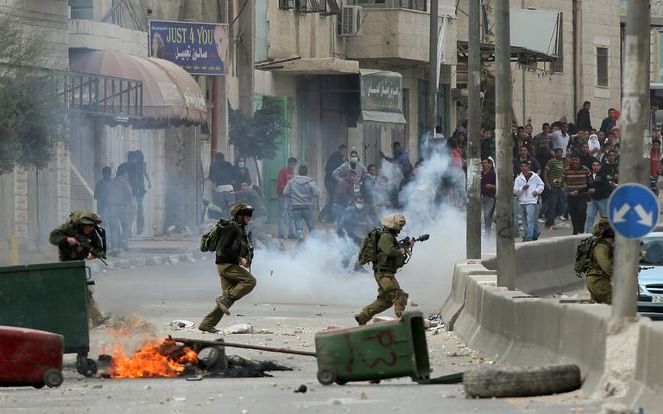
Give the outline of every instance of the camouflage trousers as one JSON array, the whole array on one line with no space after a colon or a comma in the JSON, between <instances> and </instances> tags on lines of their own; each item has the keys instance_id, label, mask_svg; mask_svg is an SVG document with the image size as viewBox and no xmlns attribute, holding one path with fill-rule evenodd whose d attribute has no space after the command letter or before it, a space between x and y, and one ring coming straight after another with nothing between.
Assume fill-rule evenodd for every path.
<instances>
[{"instance_id":1,"label":"camouflage trousers","mask_svg":"<svg viewBox=\"0 0 663 414\"><path fill-rule=\"evenodd\" d=\"M397 317L401 316L405 309L409 295L401 289L393 273L383 272L375 272L374 277L378 285L378 295L375 301L363 308L361 312L357 315L357 320L365 323L369 321L373 316L393 307Z\"/></svg>"},{"instance_id":2,"label":"camouflage trousers","mask_svg":"<svg viewBox=\"0 0 663 414\"><path fill-rule=\"evenodd\" d=\"M217 271L220 279L222 290L221 301L228 309L238 300L250 293L256 285L256 279L245 269L238 265L225 263L217 265ZM202 321L199 326L204 327L215 327L219 322L224 314L217 304L214 308Z\"/></svg>"},{"instance_id":3,"label":"camouflage trousers","mask_svg":"<svg viewBox=\"0 0 663 414\"><path fill-rule=\"evenodd\" d=\"M598 303L611 304L612 296L612 286L611 281L608 277L602 276L598 276L588 275L586 278L586 284L587 288L590 293L592 300Z\"/></svg>"}]
</instances>

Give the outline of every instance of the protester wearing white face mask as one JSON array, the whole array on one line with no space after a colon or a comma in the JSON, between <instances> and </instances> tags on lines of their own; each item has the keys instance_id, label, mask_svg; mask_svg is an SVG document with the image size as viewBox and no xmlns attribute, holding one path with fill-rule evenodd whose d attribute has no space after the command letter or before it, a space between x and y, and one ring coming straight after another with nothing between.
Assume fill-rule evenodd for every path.
<instances>
[{"instance_id":1,"label":"protester wearing white face mask","mask_svg":"<svg viewBox=\"0 0 663 414\"><path fill-rule=\"evenodd\" d=\"M235 191L241 191L241 183L243 182L251 184L251 179L250 172L247 166L246 167L246 162L244 158L238 158L234 171L233 186Z\"/></svg>"},{"instance_id":2,"label":"protester wearing white face mask","mask_svg":"<svg viewBox=\"0 0 663 414\"><path fill-rule=\"evenodd\" d=\"M367 173L367 169L359 159L358 151L351 151L349 160L340 165L333 173L334 178L338 181L346 180L350 179L354 181L352 184L359 188L356 192L360 191L360 187L364 177Z\"/></svg>"}]
</instances>

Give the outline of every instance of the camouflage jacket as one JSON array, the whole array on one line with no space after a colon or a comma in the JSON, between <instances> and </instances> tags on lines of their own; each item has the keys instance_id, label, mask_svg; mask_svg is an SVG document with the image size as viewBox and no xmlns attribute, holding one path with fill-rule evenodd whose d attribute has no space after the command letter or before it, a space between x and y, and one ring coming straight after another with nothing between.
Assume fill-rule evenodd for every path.
<instances>
[{"instance_id":1,"label":"camouflage jacket","mask_svg":"<svg viewBox=\"0 0 663 414\"><path fill-rule=\"evenodd\" d=\"M405 257L400 251L396 237L393 233L385 230L378 241L377 265L373 269L378 272L395 273L398 269L404 265Z\"/></svg>"},{"instance_id":2,"label":"camouflage jacket","mask_svg":"<svg viewBox=\"0 0 663 414\"><path fill-rule=\"evenodd\" d=\"M58 227L51 232L49 239L50 243L58 247L59 257L59 261L64 261L81 260L85 259L92 249L78 245L70 246L65 239L68 237L74 237L85 244L89 244L94 250L103 251L103 244L101 238L94 232L88 236L83 233L82 226L69 222Z\"/></svg>"},{"instance_id":3,"label":"camouflage jacket","mask_svg":"<svg viewBox=\"0 0 663 414\"><path fill-rule=\"evenodd\" d=\"M590 268L586 276L595 276L612 278L613 268L613 247L610 243L603 239L598 239L598 240L592 250L592 258Z\"/></svg>"}]
</instances>

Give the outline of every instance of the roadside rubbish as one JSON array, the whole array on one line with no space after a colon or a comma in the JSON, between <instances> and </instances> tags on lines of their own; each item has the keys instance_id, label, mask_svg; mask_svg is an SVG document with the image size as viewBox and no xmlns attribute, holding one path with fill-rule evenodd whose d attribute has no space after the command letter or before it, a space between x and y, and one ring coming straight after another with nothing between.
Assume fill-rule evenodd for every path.
<instances>
[{"instance_id":1,"label":"roadside rubbish","mask_svg":"<svg viewBox=\"0 0 663 414\"><path fill-rule=\"evenodd\" d=\"M234 334L252 334L254 331L253 326L249 324L241 323L243 324L235 324L230 326L223 330L223 333L227 335Z\"/></svg>"},{"instance_id":2,"label":"roadside rubbish","mask_svg":"<svg viewBox=\"0 0 663 414\"><path fill-rule=\"evenodd\" d=\"M322 331L316 334L315 339L318 367L317 379L323 385L337 384L343 385L351 381L369 381L377 383L384 379L403 377L410 377L419 384L462 383L462 372L431 379L428 351L423 316L421 312L416 311L403 314L402 318L354 328Z\"/></svg>"},{"instance_id":3,"label":"roadside rubbish","mask_svg":"<svg viewBox=\"0 0 663 414\"><path fill-rule=\"evenodd\" d=\"M195 327L195 323L190 321L184 320L174 320L170 322L169 321L168 326L181 329L190 329Z\"/></svg>"}]
</instances>

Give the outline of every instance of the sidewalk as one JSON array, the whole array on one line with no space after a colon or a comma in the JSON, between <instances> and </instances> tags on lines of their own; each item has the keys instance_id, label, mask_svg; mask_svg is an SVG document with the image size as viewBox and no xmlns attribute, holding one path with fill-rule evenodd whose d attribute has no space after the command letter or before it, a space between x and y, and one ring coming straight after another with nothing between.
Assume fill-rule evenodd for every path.
<instances>
[{"instance_id":1,"label":"sidewalk","mask_svg":"<svg viewBox=\"0 0 663 414\"><path fill-rule=\"evenodd\" d=\"M151 238L137 238L129 241L129 250L116 256L108 255L107 261L108 267L99 260L94 260L86 262L92 273L96 273L108 270L134 268L144 266L195 262L208 259L212 256L199 251L199 236L163 236ZM58 261L57 249L54 245L38 252L21 252L19 261L20 265ZM2 260L0 266L10 266L9 260Z\"/></svg>"}]
</instances>

